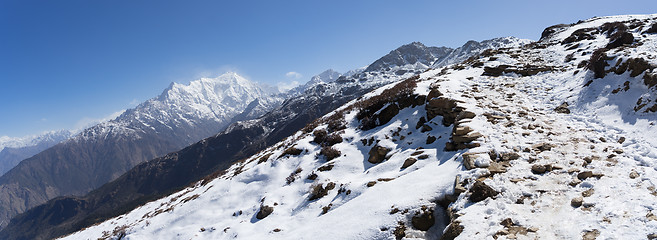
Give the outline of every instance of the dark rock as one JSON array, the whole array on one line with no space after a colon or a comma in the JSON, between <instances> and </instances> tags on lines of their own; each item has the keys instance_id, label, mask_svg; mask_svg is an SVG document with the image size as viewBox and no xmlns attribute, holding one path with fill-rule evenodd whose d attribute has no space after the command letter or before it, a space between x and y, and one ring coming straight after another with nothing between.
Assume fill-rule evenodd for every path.
<instances>
[{"instance_id":1,"label":"dark rock","mask_svg":"<svg viewBox=\"0 0 657 240\"><path fill-rule=\"evenodd\" d=\"M417 123L415 128L418 129L423 126L426 122L426 120L424 116L422 118L421 116Z\"/></svg>"},{"instance_id":2,"label":"dark rock","mask_svg":"<svg viewBox=\"0 0 657 240\"><path fill-rule=\"evenodd\" d=\"M568 108L569 104L565 102L563 103L554 109L554 111L558 113L569 114L570 112L570 110Z\"/></svg>"},{"instance_id":3,"label":"dark rock","mask_svg":"<svg viewBox=\"0 0 657 240\"><path fill-rule=\"evenodd\" d=\"M460 222L456 221L452 221L447 227L444 231L442 236L441 236L440 240L453 240L457 237L463 232L464 228L464 227L460 225Z\"/></svg>"},{"instance_id":4,"label":"dark rock","mask_svg":"<svg viewBox=\"0 0 657 240\"><path fill-rule=\"evenodd\" d=\"M309 195L309 199L310 201L318 199L323 197L327 195L329 191L335 188L335 183L331 182L329 182L325 187L321 184L320 184L313 186L311 191Z\"/></svg>"},{"instance_id":5,"label":"dark rock","mask_svg":"<svg viewBox=\"0 0 657 240\"><path fill-rule=\"evenodd\" d=\"M455 120L458 121L465 119L471 119L475 117L476 115L476 114L470 111L464 111L466 110L462 111L457 115L457 116Z\"/></svg>"},{"instance_id":6,"label":"dark rock","mask_svg":"<svg viewBox=\"0 0 657 240\"><path fill-rule=\"evenodd\" d=\"M579 173L578 172L577 178L580 180L584 180L588 178L593 176L593 173L590 171L584 171Z\"/></svg>"},{"instance_id":7,"label":"dark rock","mask_svg":"<svg viewBox=\"0 0 657 240\"><path fill-rule=\"evenodd\" d=\"M647 237L648 240L653 240L657 239L657 233L650 233L652 234L648 234ZM654 24L653 26L655 26Z\"/></svg>"},{"instance_id":8,"label":"dark rock","mask_svg":"<svg viewBox=\"0 0 657 240\"><path fill-rule=\"evenodd\" d=\"M626 139L625 137L620 137L618 141L616 141L620 144L624 143Z\"/></svg>"},{"instance_id":9,"label":"dark rock","mask_svg":"<svg viewBox=\"0 0 657 240\"><path fill-rule=\"evenodd\" d=\"M571 206L577 208L581 206L582 206L583 202L583 198L581 197L576 197L571 200Z\"/></svg>"},{"instance_id":10,"label":"dark rock","mask_svg":"<svg viewBox=\"0 0 657 240\"><path fill-rule=\"evenodd\" d=\"M400 240L405 237L405 232L406 228L403 222L399 221L398 224L398 225L393 232L393 233L395 236L396 240Z\"/></svg>"},{"instance_id":11,"label":"dark rock","mask_svg":"<svg viewBox=\"0 0 657 240\"><path fill-rule=\"evenodd\" d=\"M520 155L518 153L514 152L507 152L505 153L501 153L500 156L501 160L504 161L508 161L515 160L520 158Z\"/></svg>"},{"instance_id":12,"label":"dark rock","mask_svg":"<svg viewBox=\"0 0 657 240\"><path fill-rule=\"evenodd\" d=\"M428 136L426 142L426 144L430 144L436 141L437 140L436 137L432 136Z\"/></svg>"},{"instance_id":13,"label":"dark rock","mask_svg":"<svg viewBox=\"0 0 657 240\"><path fill-rule=\"evenodd\" d=\"M485 183L480 181L476 181L471 188L470 191L471 194L469 198L470 201L475 203L486 199L487 198L496 196L499 193L490 187L485 184Z\"/></svg>"},{"instance_id":14,"label":"dark rock","mask_svg":"<svg viewBox=\"0 0 657 240\"><path fill-rule=\"evenodd\" d=\"M656 22L652 24L650 28L643 32L645 34L657 33L657 22Z\"/></svg>"},{"instance_id":15,"label":"dark rock","mask_svg":"<svg viewBox=\"0 0 657 240\"><path fill-rule=\"evenodd\" d=\"M334 148L329 146L322 147L319 154L322 155L323 155L326 157L327 161L331 161L331 160L336 158L340 156L341 154L342 153L338 150Z\"/></svg>"},{"instance_id":16,"label":"dark rock","mask_svg":"<svg viewBox=\"0 0 657 240\"><path fill-rule=\"evenodd\" d=\"M289 147L291 148L288 148L284 151L282 156L288 155L292 155L295 156L300 155L303 151L304 150L293 147Z\"/></svg>"},{"instance_id":17,"label":"dark rock","mask_svg":"<svg viewBox=\"0 0 657 240\"><path fill-rule=\"evenodd\" d=\"M473 129L468 126L456 126L458 127L454 127L452 133L454 135L460 136L465 135L473 131Z\"/></svg>"},{"instance_id":18,"label":"dark rock","mask_svg":"<svg viewBox=\"0 0 657 240\"><path fill-rule=\"evenodd\" d=\"M605 67L608 66L607 61L609 58L606 54L607 48L596 49L592 54L588 62L587 68L594 72L594 77L597 78L601 78L605 77L606 73L605 71Z\"/></svg>"},{"instance_id":19,"label":"dark rock","mask_svg":"<svg viewBox=\"0 0 657 240\"><path fill-rule=\"evenodd\" d=\"M468 143L473 141L483 136L481 133L476 132L472 132L466 135L456 135L452 136L452 142L457 143L455 144L464 143Z\"/></svg>"},{"instance_id":20,"label":"dark rock","mask_svg":"<svg viewBox=\"0 0 657 240\"><path fill-rule=\"evenodd\" d=\"M503 226L508 228L514 225L513 222L511 218L507 218L503 220L499 223Z\"/></svg>"},{"instance_id":21,"label":"dark rock","mask_svg":"<svg viewBox=\"0 0 657 240\"><path fill-rule=\"evenodd\" d=\"M325 165L318 168L317 170L322 172L324 171L328 171L333 170L331 169L335 166L332 164L327 164L329 165Z\"/></svg>"},{"instance_id":22,"label":"dark rock","mask_svg":"<svg viewBox=\"0 0 657 240\"><path fill-rule=\"evenodd\" d=\"M389 105L381 111L378 115L378 126L383 125L389 122L392 118L398 114L400 109L395 103Z\"/></svg>"},{"instance_id":23,"label":"dark rock","mask_svg":"<svg viewBox=\"0 0 657 240\"><path fill-rule=\"evenodd\" d=\"M634 170L632 170L629 175L630 178L633 179L638 178L640 176L639 173Z\"/></svg>"},{"instance_id":24,"label":"dark rock","mask_svg":"<svg viewBox=\"0 0 657 240\"><path fill-rule=\"evenodd\" d=\"M375 164L383 162L386 158L385 158L387 154L391 151L391 149L376 145L369 151L369 155L368 162Z\"/></svg>"},{"instance_id":25,"label":"dark rock","mask_svg":"<svg viewBox=\"0 0 657 240\"><path fill-rule=\"evenodd\" d=\"M317 179L318 175L315 173L310 174L307 178L308 180L312 180L313 181Z\"/></svg>"},{"instance_id":26,"label":"dark rock","mask_svg":"<svg viewBox=\"0 0 657 240\"><path fill-rule=\"evenodd\" d=\"M422 127L421 132L424 132L422 133L434 130L429 126L430 125L424 124Z\"/></svg>"},{"instance_id":27,"label":"dark rock","mask_svg":"<svg viewBox=\"0 0 657 240\"><path fill-rule=\"evenodd\" d=\"M313 132L314 137L313 140L314 143L319 144L323 143L328 135L327 131L322 129L323 130L317 130Z\"/></svg>"},{"instance_id":28,"label":"dark rock","mask_svg":"<svg viewBox=\"0 0 657 240\"><path fill-rule=\"evenodd\" d=\"M551 165L542 165L536 164L531 167L531 169L532 173L537 174L542 174L551 170Z\"/></svg>"},{"instance_id":29,"label":"dark rock","mask_svg":"<svg viewBox=\"0 0 657 240\"><path fill-rule=\"evenodd\" d=\"M627 32L620 32L615 34L614 34L611 38L609 43L607 44L606 48L611 49L621 46L625 44L629 44L633 43L634 39L633 35L631 33Z\"/></svg>"},{"instance_id":30,"label":"dark rock","mask_svg":"<svg viewBox=\"0 0 657 240\"><path fill-rule=\"evenodd\" d=\"M551 150L552 146L551 144L547 143L540 143L538 144L532 145L532 149L533 148L541 152L543 151L547 151Z\"/></svg>"},{"instance_id":31,"label":"dark rock","mask_svg":"<svg viewBox=\"0 0 657 240\"><path fill-rule=\"evenodd\" d=\"M371 187L375 185L377 182L375 181L369 181L366 185L367 187Z\"/></svg>"},{"instance_id":32,"label":"dark rock","mask_svg":"<svg viewBox=\"0 0 657 240\"><path fill-rule=\"evenodd\" d=\"M256 218L259 219L263 219L271 214L274 210L274 208L266 205L262 206L261 207L257 214L256 213Z\"/></svg>"},{"instance_id":33,"label":"dark rock","mask_svg":"<svg viewBox=\"0 0 657 240\"><path fill-rule=\"evenodd\" d=\"M432 119L438 115L443 116L443 125L448 126L454 123L455 120L460 111L457 107L457 103L455 100L443 97L436 97L438 98L429 99L425 107L427 114L427 119Z\"/></svg>"},{"instance_id":34,"label":"dark rock","mask_svg":"<svg viewBox=\"0 0 657 240\"><path fill-rule=\"evenodd\" d=\"M433 214L435 210L431 209L427 209L429 210L423 211L418 215L412 217L411 222L414 228L422 231L426 231L430 229L435 223L435 219Z\"/></svg>"},{"instance_id":35,"label":"dark rock","mask_svg":"<svg viewBox=\"0 0 657 240\"><path fill-rule=\"evenodd\" d=\"M404 169L411 166L412 165L416 162L417 162L417 159L411 157L411 158L406 159L403 164L401 168L402 169Z\"/></svg>"}]
</instances>

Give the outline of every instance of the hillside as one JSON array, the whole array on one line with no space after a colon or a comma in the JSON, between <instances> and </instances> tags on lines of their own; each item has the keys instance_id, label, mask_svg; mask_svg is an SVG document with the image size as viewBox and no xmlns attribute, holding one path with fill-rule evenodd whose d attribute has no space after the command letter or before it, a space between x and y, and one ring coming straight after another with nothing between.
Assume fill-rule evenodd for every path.
<instances>
[{"instance_id":1,"label":"hillside","mask_svg":"<svg viewBox=\"0 0 657 240\"><path fill-rule=\"evenodd\" d=\"M64 239L120 239L124 238L191 239L488 239L657 239L657 219L654 212L657 205L657 154L656 127L657 15L634 15L595 18L568 25L556 25L545 29L539 41L524 46L486 51L461 63L431 70L377 89L340 107L278 143L178 192L148 203L120 216L70 235Z\"/></svg>"}]
</instances>

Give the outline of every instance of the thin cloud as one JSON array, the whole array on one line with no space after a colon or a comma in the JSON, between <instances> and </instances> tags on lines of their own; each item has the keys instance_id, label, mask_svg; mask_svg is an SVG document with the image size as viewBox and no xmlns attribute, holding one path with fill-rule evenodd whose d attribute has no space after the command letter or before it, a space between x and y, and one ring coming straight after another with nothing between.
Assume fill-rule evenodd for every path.
<instances>
[{"instance_id":1,"label":"thin cloud","mask_svg":"<svg viewBox=\"0 0 657 240\"><path fill-rule=\"evenodd\" d=\"M101 118L95 118L85 117L81 119L76 123L74 127L74 131L80 131L100 123L115 119L123 113L125 112L125 110L122 110L115 112L105 117Z\"/></svg>"},{"instance_id":2,"label":"thin cloud","mask_svg":"<svg viewBox=\"0 0 657 240\"><path fill-rule=\"evenodd\" d=\"M135 99L134 99L130 101L129 104L130 107L134 107L138 105L140 102L139 100Z\"/></svg>"},{"instance_id":3,"label":"thin cloud","mask_svg":"<svg viewBox=\"0 0 657 240\"><path fill-rule=\"evenodd\" d=\"M294 88L300 85L298 81L292 81L290 82L279 82L277 85L278 88L280 92L284 92Z\"/></svg>"},{"instance_id":4,"label":"thin cloud","mask_svg":"<svg viewBox=\"0 0 657 240\"><path fill-rule=\"evenodd\" d=\"M287 73L284 75L288 78L294 79L298 79L302 78L302 74L301 74L297 72L292 71Z\"/></svg>"}]
</instances>

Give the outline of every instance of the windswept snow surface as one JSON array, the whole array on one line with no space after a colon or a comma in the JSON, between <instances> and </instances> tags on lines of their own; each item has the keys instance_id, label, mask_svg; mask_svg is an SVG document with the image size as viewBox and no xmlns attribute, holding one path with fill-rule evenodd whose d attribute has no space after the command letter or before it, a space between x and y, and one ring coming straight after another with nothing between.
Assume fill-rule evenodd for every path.
<instances>
[{"instance_id":1,"label":"windswept snow surface","mask_svg":"<svg viewBox=\"0 0 657 240\"><path fill-rule=\"evenodd\" d=\"M432 89L439 89L441 97L458 101L458 106L477 115L473 119L458 123L482 134L471 148L449 152L443 149L452 136L452 126L443 127L441 115L429 120L426 127L416 128L416 123L427 114L424 105L403 109L386 124L369 130L362 130L355 116L358 110L345 113L346 129L337 132L344 140L333 147L341 152L340 156L330 161L320 154L321 147L313 142L313 133L299 132L280 143L234 166L218 178L191 187L69 236L64 239L91 239L123 236L127 239L393 239L403 224L405 231L399 238L438 239L443 233L461 239L657 239L657 144L656 87L644 79L646 74L655 74L657 70L657 33L644 33L657 22L657 15L632 15L596 18L555 28L555 32L537 42L520 47L489 52L466 62L421 73L414 92L424 96ZM607 46L610 36L599 30L603 24L622 21L634 38L633 42L606 50L607 72L605 78L595 78L592 71L584 67L594 51ZM650 67L633 76L630 70L616 72L611 68L631 58L642 58ZM416 230L413 217L421 215L422 209L434 209L435 223L426 231ZM376 145L390 148L389 159L377 164L368 163L369 150ZM471 198L477 191L474 185L482 183L499 193L478 200ZM577 30L589 28L590 38L568 43L563 41ZM438 204L460 187L465 190L445 210ZM319 186L326 191L326 196L311 200L310 195ZM273 212L263 219L256 218L258 212L272 206ZM370 93L358 101L383 93L391 84ZM416 163L405 169L399 167L410 157L417 158ZM303 150L297 155L284 153L293 148ZM466 164L465 155L475 156L473 164ZM437 141L427 144L427 136L435 136ZM314 130L325 129L327 125L319 125ZM317 174L313 181L307 177Z\"/></svg>"}]
</instances>

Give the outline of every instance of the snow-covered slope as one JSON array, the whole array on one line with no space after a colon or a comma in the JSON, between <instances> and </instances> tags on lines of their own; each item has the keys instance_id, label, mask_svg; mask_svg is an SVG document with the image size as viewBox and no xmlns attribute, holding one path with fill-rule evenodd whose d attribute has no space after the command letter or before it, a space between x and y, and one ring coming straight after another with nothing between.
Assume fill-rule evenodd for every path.
<instances>
[{"instance_id":1,"label":"snow-covered slope","mask_svg":"<svg viewBox=\"0 0 657 240\"><path fill-rule=\"evenodd\" d=\"M73 132L66 130L61 130L57 131L51 131L36 135L32 135L23 137L12 137L4 136L0 137L0 176L2 175L15 166L22 160L32 156L72 136Z\"/></svg>"},{"instance_id":2,"label":"snow-covered slope","mask_svg":"<svg viewBox=\"0 0 657 240\"><path fill-rule=\"evenodd\" d=\"M115 181L111 182L83 197L74 197L54 199L13 219L12 224L0 233L0 238L33 238L37 237L48 238L71 232L98 220L89 221L89 217L100 219L112 217L121 211L129 209L150 199L154 199L199 179L215 170L224 170L235 161L248 157L292 134L308 123L349 101L355 99L376 88L411 77L426 70L428 65L402 63L404 66L394 66L376 71L367 71L363 68L350 71L334 80L329 76L325 78L320 76L322 80L301 92L292 94L279 106L257 119L236 122L219 134L192 145L180 151L149 161L137 166ZM422 51L398 51L393 51L411 59L415 53L420 57L425 55ZM232 118L237 120L254 105L252 101L243 113ZM122 198L115 198L115 194L121 194ZM98 129L111 129L111 126ZM52 211L58 212L53 216Z\"/></svg>"},{"instance_id":3,"label":"snow-covered slope","mask_svg":"<svg viewBox=\"0 0 657 240\"><path fill-rule=\"evenodd\" d=\"M98 124L87 129L59 144L23 161L0 178L0 226L5 226L13 216L50 199L64 195L82 195L118 177L139 163L180 149L202 139L218 133L231 123L233 118L241 113L245 119L257 117L281 103L282 97L234 73L228 73L214 78L205 78L191 82L187 85L173 83L159 96L143 103L132 109L127 110L115 119Z\"/></svg>"},{"instance_id":4,"label":"snow-covered slope","mask_svg":"<svg viewBox=\"0 0 657 240\"><path fill-rule=\"evenodd\" d=\"M216 178L210 177L170 196L151 202L125 214L66 237L72 239L118 238L135 239L423 239L653 239L657 237L657 140L657 114L657 14L595 18L569 25L559 25L545 29L541 41L520 47L487 51L463 63L424 72L419 76L385 86L345 105L277 144L234 165Z\"/></svg>"},{"instance_id":5,"label":"snow-covered slope","mask_svg":"<svg viewBox=\"0 0 657 240\"><path fill-rule=\"evenodd\" d=\"M465 43L464 45L453 50L444 58L436 61L430 66L434 68L446 66L448 65L462 62L472 56L480 53L487 49L509 48L518 47L531 43L533 41L526 39L521 39L514 37L500 37L479 42L471 40Z\"/></svg>"}]
</instances>

